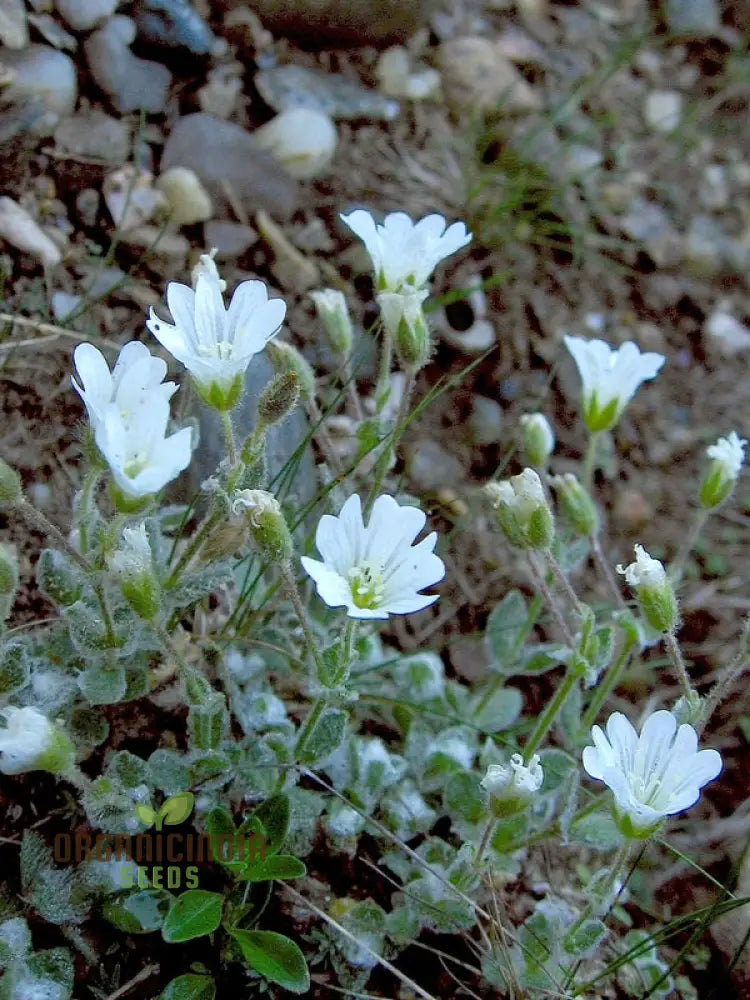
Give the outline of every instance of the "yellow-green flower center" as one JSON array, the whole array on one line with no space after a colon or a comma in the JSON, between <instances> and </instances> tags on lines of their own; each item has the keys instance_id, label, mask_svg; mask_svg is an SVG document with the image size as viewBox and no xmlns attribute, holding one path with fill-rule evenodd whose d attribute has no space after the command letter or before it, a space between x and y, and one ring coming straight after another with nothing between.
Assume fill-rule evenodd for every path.
<instances>
[{"instance_id":1,"label":"yellow-green flower center","mask_svg":"<svg viewBox=\"0 0 750 1000\"><path fill-rule=\"evenodd\" d=\"M148 465L148 454L144 451L139 451L132 455L129 460L125 463L123 471L128 478L133 479L137 477Z\"/></svg>"},{"instance_id":2,"label":"yellow-green flower center","mask_svg":"<svg viewBox=\"0 0 750 1000\"><path fill-rule=\"evenodd\" d=\"M200 357L223 361L232 359L233 355L233 342L221 341L211 345L201 344L197 344L197 353Z\"/></svg>"},{"instance_id":3,"label":"yellow-green flower center","mask_svg":"<svg viewBox=\"0 0 750 1000\"><path fill-rule=\"evenodd\" d=\"M349 570L348 575L352 596L355 605L359 608L372 610L380 606L384 598L384 583L381 566L370 564L360 565Z\"/></svg>"}]
</instances>

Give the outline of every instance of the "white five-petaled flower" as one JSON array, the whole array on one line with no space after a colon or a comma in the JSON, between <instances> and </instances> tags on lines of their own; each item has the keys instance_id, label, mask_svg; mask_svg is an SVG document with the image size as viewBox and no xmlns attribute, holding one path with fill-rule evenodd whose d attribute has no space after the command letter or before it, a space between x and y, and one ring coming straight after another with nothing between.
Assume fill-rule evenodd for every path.
<instances>
[{"instance_id":1,"label":"white five-petaled flower","mask_svg":"<svg viewBox=\"0 0 750 1000\"><path fill-rule=\"evenodd\" d=\"M671 712L660 709L648 717L639 735L623 713L612 713L606 725L606 734L598 725L592 728L593 745L583 749L583 766L590 776L605 783L614 793L616 815L622 832L627 836L635 838L649 837L666 817L687 809L697 801L702 787L717 777L722 768L722 756L714 749L697 750L698 738L695 730L688 724L677 726L677 720Z\"/></svg>"},{"instance_id":2,"label":"white five-petaled flower","mask_svg":"<svg viewBox=\"0 0 750 1000\"><path fill-rule=\"evenodd\" d=\"M634 549L636 557L636 561L626 566L618 565L617 572L625 576L627 584L634 589L644 586L649 587L659 587L666 581L666 572L662 563L649 555L642 545L635 544Z\"/></svg>"},{"instance_id":3,"label":"white five-petaled flower","mask_svg":"<svg viewBox=\"0 0 750 1000\"><path fill-rule=\"evenodd\" d=\"M6 719L6 729L0 729L0 773L15 775L34 770L45 770L60 773L72 764L74 757L72 743L66 734L60 730L41 712L30 706L19 708L10 706L2 709L0 713Z\"/></svg>"},{"instance_id":4,"label":"white five-petaled flower","mask_svg":"<svg viewBox=\"0 0 750 1000\"><path fill-rule=\"evenodd\" d=\"M303 567L315 582L319 596L331 607L346 607L348 617L364 619L385 619L391 614L407 614L423 609L438 599L438 595L425 595L418 592L442 580L445 573L444 563L433 552L438 536L433 532L414 546L414 540L425 525L426 515L413 506L401 506L389 495L380 496L374 503L368 525L364 525L360 497L355 494L345 502L338 516L322 515L316 534L316 546L323 561L302 557Z\"/></svg>"},{"instance_id":5,"label":"white five-petaled flower","mask_svg":"<svg viewBox=\"0 0 750 1000\"><path fill-rule=\"evenodd\" d=\"M589 430L596 432L608 430L614 427L627 404L644 381L654 378L664 363L665 357L657 353L642 353L634 342L626 342L617 351L601 340L565 336L565 343L577 366L583 383L583 418Z\"/></svg>"},{"instance_id":6,"label":"white five-petaled flower","mask_svg":"<svg viewBox=\"0 0 750 1000\"><path fill-rule=\"evenodd\" d=\"M711 509L719 506L732 494L744 460L744 450L748 442L738 436L733 430L727 437L719 439L707 449L707 456L713 460L701 484L700 499L703 507Z\"/></svg>"},{"instance_id":7,"label":"white five-petaled flower","mask_svg":"<svg viewBox=\"0 0 750 1000\"><path fill-rule=\"evenodd\" d=\"M149 330L171 354L189 370L203 399L217 409L230 409L237 401L242 391L244 374L251 360L280 329L287 308L282 299L269 299L266 287L259 279L241 282L234 291L228 310L224 305L221 280L211 258L209 263L197 269L195 290L181 283L170 282L167 287L167 302L175 324L170 324L159 318L152 309L146 322Z\"/></svg>"},{"instance_id":8,"label":"white five-petaled flower","mask_svg":"<svg viewBox=\"0 0 750 1000\"><path fill-rule=\"evenodd\" d=\"M438 263L469 243L472 237L462 221L446 226L445 217L433 213L415 223L404 212L396 212L386 216L382 225L377 225L369 211L359 209L341 217L346 224L364 243L373 264L377 291L401 292L411 288L421 289L425 286Z\"/></svg>"},{"instance_id":9,"label":"white five-petaled flower","mask_svg":"<svg viewBox=\"0 0 750 1000\"><path fill-rule=\"evenodd\" d=\"M170 414L169 400L176 390L176 384L161 382L166 372L166 364L160 359L153 357L145 346L136 341L123 346L112 373L100 352L90 344L79 345L73 355L82 387L73 381L86 406L97 447L107 462L117 487L128 500L136 500L157 492L186 468L190 461L192 433L187 427L166 438L166 432Z\"/></svg>"}]
</instances>

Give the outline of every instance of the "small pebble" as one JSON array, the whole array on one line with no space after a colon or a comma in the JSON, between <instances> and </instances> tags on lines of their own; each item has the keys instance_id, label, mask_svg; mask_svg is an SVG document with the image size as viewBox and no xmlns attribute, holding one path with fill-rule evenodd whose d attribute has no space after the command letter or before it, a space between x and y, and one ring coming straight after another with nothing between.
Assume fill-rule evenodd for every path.
<instances>
[{"instance_id":1,"label":"small pebble","mask_svg":"<svg viewBox=\"0 0 750 1000\"><path fill-rule=\"evenodd\" d=\"M265 211L259 211L256 215L256 222L260 234L273 251L274 259L271 268L279 283L287 290L300 294L320 286L322 282L319 266L310 258L305 256L289 242L281 227L276 224Z\"/></svg>"},{"instance_id":2,"label":"small pebble","mask_svg":"<svg viewBox=\"0 0 750 1000\"><path fill-rule=\"evenodd\" d=\"M679 125L681 120L683 100L682 95L676 91L661 90L650 93L647 97L644 107L644 119L653 131L663 133L673 132Z\"/></svg>"},{"instance_id":3,"label":"small pebble","mask_svg":"<svg viewBox=\"0 0 750 1000\"><path fill-rule=\"evenodd\" d=\"M340 74L334 74L295 65L265 67L255 74L254 82L263 99L278 112L294 107L312 108L335 119L374 119L393 120L399 113L398 102L386 98L363 87L358 83Z\"/></svg>"},{"instance_id":4,"label":"small pebble","mask_svg":"<svg viewBox=\"0 0 750 1000\"><path fill-rule=\"evenodd\" d=\"M136 11L136 23L139 37L152 44L172 48L185 48L196 55L207 55L214 50L216 39L213 33L194 8L185 0L141 0Z\"/></svg>"},{"instance_id":5,"label":"small pebble","mask_svg":"<svg viewBox=\"0 0 750 1000\"><path fill-rule=\"evenodd\" d=\"M114 13L118 5L119 0L56 0L57 11L71 28L76 31L88 31L104 21Z\"/></svg>"},{"instance_id":6,"label":"small pebble","mask_svg":"<svg viewBox=\"0 0 750 1000\"><path fill-rule=\"evenodd\" d=\"M55 144L63 151L82 156L95 157L114 163L124 163L129 157L131 137L129 126L126 122L108 115L98 108L63 119L54 131Z\"/></svg>"},{"instance_id":7,"label":"small pebble","mask_svg":"<svg viewBox=\"0 0 750 1000\"><path fill-rule=\"evenodd\" d=\"M704 207L711 210L718 211L726 208L729 203L730 194L725 168L719 164L709 164L704 170L699 189L699 197Z\"/></svg>"},{"instance_id":8,"label":"small pebble","mask_svg":"<svg viewBox=\"0 0 750 1000\"><path fill-rule=\"evenodd\" d=\"M707 318L705 326L705 332L709 339L717 346L721 353L730 356L737 354L750 348L750 329L729 313L721 311L715 311Z\"/></svg>"},{"instance_id":9,"label":"small pebble","mask_svg":"<svg viewBox=\"0 0 750 1000\"><path fill-rule=\"evenodd\" d=\"M438 96L440 92L440 73L435 69L424 67L413 69L407 48L401 46L393 46L382 53L379 58L375 70L380 90L389 97L418 101Z\"/></svg>"},{"instance_id":10,"label":"small pebble","mask_svg":"<svg viewBox=\"0 0 750 1000\"><path fill-rule=\"evenodd\" d=\"M435 440L425 439L415 443L408 449L407 472L414 486L420 491L431 492L445 487L456 486L465 480L465 472L459 460Z\"/></svg>"},{"instance_id":11,"label":"small pebble","mask_svg":"<svg viewBox=\"0 0 750 1000\"><path fill-rule=\"evenodd\" d=\"M46 269L53 267L61 261L62 255L57 246L23 207L9 197L3 195L0 199L0 236L17 249L37 257Z\"/></svg>"},{"instance_id":12,"label":"small pebble","mask_svg":"<svg viewBox=\"0 0 750 1000\"><path fill-rule=\"evenodd\" d=\"M234 112L243 89L242 77L243 65L235 61L230 64L218 66L209 73L207 83L198 90L197 96L201 111L223 119L229 119Z\"/></svg>"},{"instance_id":13,"label":"small pebble","mask_svg":"<svg viewBox=\"0 0 750 1000\"><path fill-rule=\"evenodd\" d=\"M665 15L668 29L671 35L683 38L704 38L717 34L721 25L720 10L718 0L665 0Z\"/></svg>"},{"instance_id":14,"label":"small pebble","mask_svg":"<svg viewBox=\"0 0 750 1000\"><path fill-rule=\"evenodd\" d=\"M333 121L322 112L309 108L296 107L283 111L269 122L254 131L253 136L261 147L271 152L292 177L299 179L312 179L325 173L333 158L337 143L337 133Z\"/></svg>"},{"instance_id":15,"label":"small pebble","mask_svg":"<svg viewBox=\"0 0 750 1000\"><path fill-rule=\"evenodd\" d=\"M80 296L62 291L56 291L52 293L51 300L52 312L56 321L61 322L77 308L81 300Z\"/></svg>"},{"instance_id":16,"label":"small pebble","mask_svg":"<svg viewBox=\"0 0 750 1000\"><path fill-rule=\"evenodd\" d=\"M10 49L18 50L23 49L28 45L29 39L26 11L22 0L1 0L0 5L0 42Z\"/></svg>"},{"instance_id":17,"label":"small pebble","mask_svg":"<svg viewBox=\"0 0 750 1000\"><path fill-rule=\"evenodd\" d=\"M440 45L438 53L438 63L442 75L443 89L448 103L457 110L499 112L506 114L523 114L541 110L543 104L540 94L531 87L509 59L503 56L490 39L478 36L452 39Z\"/></svg>"},{"instance_id":18,"label":"small pebble","mask_svg":"<svg viewBox=\"0 0 750 1000\"><path fill-rule=\"evenodd\" d=\"M98 86L108 94L119 111L123 114L143 108L147 113L156 113L164 110L167 92L171 82L171 72L162 64L136 57L130 50L130 46L135 39L136 31L135 23L129 18L117 14L85 40L84 49L91 73Z\"/></svg>"},{"instance_id":19,"label":"small pebble","mask_svg":"<svg viewBox=\"0 0 750 1000\"><path fill-rule=\"evenodd\" d=\"M166 211L168 203L165 195L154 187L154 178L148 171L138 171L129 164L105 176L102 191L105 202L115 225L124 230L128 230L147 222L160 211Z\"/></svg>"},{"instance_id":20,"label":"small pebble","mask_svg":"<svg viewBox=\"0 0 750 1000\"><path fill-rule=\"evenodd\" d=\"M205 245L210 248L216 248L219 257L228 258L236 258L241 256L258 241L258 233L248 225L227 220L210 220L204 227Z\"/></svg>"},{"instance_id":21,"label":"small pebble","mask_svg":"<svg viewBox=\"0 0 750 1000\"><path fill-rule=\"evenodd\" d=\"M14 71L13 82L3 90L3 98L9 102L18 104L28 101L37 100L49 111L60 117L71 114L75 108L78 92L77 72L72 59L66 54L44 45L33 44L21 51L3 51L3 63Z\"/></svg>"},{"instance_id":22,"label":"small pebble","mask_svg":"<svg viewBox=\"0 0 750 1000\"><path fill-rule=\"evenodd\" d=\"M170 222L179 227L209 220L213 214L212 201L197 175L187 167L172 167L165 171L157 180L156 187L167 199Z\"/></svg>"},{"instance_id":23,"label":"small pebble","mask_svg":"<svg viewBox=\"0 0 750 1000\"><path fill-rule=\"evenodd\" d=\"M475 395L472 401L472 408L468 423L469 436L472 443L478 446L487 446L497 443L502 439L504 430L504 419L502 407L493 399L479 395Z\"/></svg>"}]
</instances>

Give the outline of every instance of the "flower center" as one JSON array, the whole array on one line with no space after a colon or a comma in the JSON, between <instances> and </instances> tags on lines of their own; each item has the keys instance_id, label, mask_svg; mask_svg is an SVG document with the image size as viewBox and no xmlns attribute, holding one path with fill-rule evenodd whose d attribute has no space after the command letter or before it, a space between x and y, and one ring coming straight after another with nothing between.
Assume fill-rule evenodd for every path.
<instances>
[{"instance_id":1,"label":"flower center","mask_svg":"<svg viewBox=\"0 0 750 1000\"><path fill-rule=\"evenodd\" d=\"M381 566L372 564L360 565L349 570L348 575L353 601L358 608L367 609L375 609L382 604L384 597L384 583Z\"/></svg>"},{"instance_id":2,"label":"flower center","mask_svg":"<svg viewBox=\"0 0 750 1000\"><path fill-rule=\"evenodd\" d=\"M233 343L222 341L211 345L201 344L197 345L197 352L199 356L206 358L215 359L224 361L232 359L233 353Z\"/></svg>"},{"instance_id":3,"label":"flower center","mask_svg":"<svg viewBox=\"0 0 750 1000\"><path fill-rule=\"evenodd\" d=\"M123 470L126 476L131 479L135 479L148 465L148 454L144 451L139 451L132 455L128 461L124 465Z\"/></svg>"}]
</instances>

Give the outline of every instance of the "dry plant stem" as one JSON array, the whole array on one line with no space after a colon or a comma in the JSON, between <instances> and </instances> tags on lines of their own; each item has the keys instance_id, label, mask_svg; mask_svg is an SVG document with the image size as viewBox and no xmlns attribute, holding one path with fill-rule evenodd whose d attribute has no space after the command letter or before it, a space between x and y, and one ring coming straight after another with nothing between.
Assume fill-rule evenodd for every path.
<instances>
[{"instance_id":1,"label":"dry plant stem","mask_svg":"<svg viewBox=\"0 0 750 1000\"><path fill-rule=\"evenodd\" d=\"M437 1000L434 996L428 993L417 984L371 948L325 912L290 886L283 882L283 888L299 906L306 907L322 920L337 931L348 940L377 960L377 962L398 979L402 985L424 1000Z\"/></svg>"},{"instance_id":2,"label":"dry plant stem","mask_svg":"<svg viewBox=\"0 0 750 1000\"><path fill-rule=\"evenodd\" d=\"M392 459L395 455L400 440L406 427L410 403L416 380L416 371L408 368L405 372L406 377L403 391L390 440L385 443L384 448L376 464L374 480L366 501L365 510L369 513L379 493L384 479L390 467Z\"/></svg>"},{"instance_id":3,"label":"dry plant stem","mask_svg":"<svg viewBox=\"0 0 750 1000\"><path fill-rule=\"evenodd\" d=\"M528 561L534 581L539 590L547 603L551 612L557 623L569 648L575 649L575 641L569 629L555 596L548 586L543 574L540 570L536 563L533 553L529 550L528 555Z\"/></svg>"},{"instance_id":4,"label":"dry plant stem","mask_svg":"<svg viewBox=\"0 0 750 1000\"><path fill-rule=\"evenodd\" d=\"M51 337L66 337L80 343L82 334L56 325L6 313L0 313L0 323L7 323L36 330ZM106 338L92 336L88 338L95 341L118 353L122 346ZM19 345L12 342L0 343L0 351L8 350Z\"/></svg>"},{"instance_id":5,"label":"dry plant stem","mask_svg":"<svg viewBox=\"0 0 750 1000\"><path fill-rule=\"evenodd\" d=\"M700 735L713 713L729 694L736 681L750 665L750 615L745 620L740 639L740 648L714 685L705 700L702 709L699 725L696 727Z\"/></svg>"},{"instance_id":6,"label":"dry plant stem","mask_svg":"<svg viewBox=\"0 0 750 1000\"><path fill-rule=\"evenodd\" d=\"M675 635L672 631L664 634L664 641L668 654L670 660L677 675L680 684L686 697L692 694L693 688Z\"/></svg>"},{"instance_id":7,"label":"dry plant stem","mask_svg":"<svg viewBox=\"0 0 750 1000\"><path fill-rule=\"evenodd\" d=\"M553 573L569 601L576 612L582 618L585 612L577 596L560 565L549 550L545 550L544 554L545 558Z\"/></svg>"},{"instance_id":8,"label":"dry plant stem","mask_svg":"<svg viewBox=\"0 0 750 1000\"><path fill-rule=\"evenodd\" d=\"M582 474L582 485L587 492L591 492L593 481L594 468L599 436L599 432L590 432L585 453Z\"/></svg>"},{"instance_id":9,"label":"dry plant stem","mask_svg":"<svg viewBox=\"0 0 750 1000\"><path fill-rule=\"evenodd\" d=\"M684 571L685 565L707 521L711 511L703 508L701 508L697 513L690 531L684 541L670 567L670 575L674 583L678 582L681 578Z\"/></svg>"},{"instance_id":10,"label":"dry plant stem","mask_svg":"<svg viewBox=\"0 0 750 1000\"><path fill-rule=\"evenodd\" d=\"M598 535L592 534L589 538L595 561L616 605L619 609L624 610L626 606L624 599L609 565L604 555Z\"/></svg>"},{"instance_id":11,"label":"dry plant stem","mask_svg":"<svg viewBox=\"0 0 750 1000\"><path fill-rule=\"evenodd\" d=\"M621 675L627 664L634 645L634 640L626 636L622 647L617 657L610 665L602 678L595 688L594 693L581 721L581 735L586 734L596 718L602 706L610 694L614 690Z\"/></svg>"}]
</instances>

